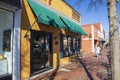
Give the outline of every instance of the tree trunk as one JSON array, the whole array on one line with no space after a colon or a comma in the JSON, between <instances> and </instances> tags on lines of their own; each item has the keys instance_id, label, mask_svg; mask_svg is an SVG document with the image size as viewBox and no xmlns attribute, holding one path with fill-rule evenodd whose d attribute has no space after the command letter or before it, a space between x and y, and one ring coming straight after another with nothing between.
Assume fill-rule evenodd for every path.
<instances>
[{"instance_id":1,"label":"tree trunk","mask_svg":"<svg viewBox=\"0 0 120 80\"><path fill-rule=\"evenodd\" d=\"M112 76L112 80L120 80L120 56L119 52L120 54L119 49L120 49L119 46L120 45L119 42L119 33L118 28L119 22L118 21L117 6L117 0L108 0L108 5L107 3L108 8L108 12L109 26L109 31L110 41L109 39L110 43L110 48L111 62L111 66Z\"/></svg>"}]
</instances>

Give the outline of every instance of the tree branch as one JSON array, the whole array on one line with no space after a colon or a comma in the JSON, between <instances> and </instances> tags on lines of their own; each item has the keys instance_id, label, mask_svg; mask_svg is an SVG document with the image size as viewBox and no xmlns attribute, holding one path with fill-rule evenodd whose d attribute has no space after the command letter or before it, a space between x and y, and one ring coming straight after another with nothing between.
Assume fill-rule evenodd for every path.
<instances>
[{"instance_id":1,"label":"tree branch","mask_svg":"<svg viewBox=\"0 0 120 80\"><path fill-rule=\"evenodd\" d=\"M91 10L95 9L95 11L99 9L100 6L106 4L106 0L88 0L90 1L86 2L87 6L88 4L87 11L91 11ZM81 4L81 3L86 0L77 0L76 5L76 7L77 5L79 9Z\"/></svg>"}]
</instances>

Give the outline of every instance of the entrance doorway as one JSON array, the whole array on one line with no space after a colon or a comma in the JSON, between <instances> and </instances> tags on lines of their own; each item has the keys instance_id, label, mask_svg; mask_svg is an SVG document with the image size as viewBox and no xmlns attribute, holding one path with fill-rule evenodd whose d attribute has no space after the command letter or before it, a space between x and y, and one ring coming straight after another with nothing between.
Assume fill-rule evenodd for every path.
<instances>
[{"instance_id":1,"label":"entrance doorway","mask_svg":"<svg viewBox=\"0 0 120 80\"><path fill-rule=\"evenodd\" d=\"M10 11L0 7L0 80L12 80L13 68L13 63L12 65L13 57L13 31L14 25L13 27L14 23L13 25L14 21L14 12Z\"/></svg>"},{"instance_id":2,"label":"entrance doorway","mask_svg":"<svg viewBox=\"0 0 120 80\"><path fill-rule=\"evenodd\" d=\"M31 44L31 53L30 51L31 59L31 74L32 74L45 71L52 68L53 62L52 64L53 60L52 62L53 58L52 51L52 33L41 31L39 31L31 30L31 42L30 40Z\"/></svg>"},{"instance_id":3,"label":"entrance doorway","mask_svg":"<svg viewBox=\"0 0 120 80\"><path fill-rule=\"evenodd\" d=\"M98 43L98 40L94 40L94 46L96 47Z\"/></svg>"}]
</instances>

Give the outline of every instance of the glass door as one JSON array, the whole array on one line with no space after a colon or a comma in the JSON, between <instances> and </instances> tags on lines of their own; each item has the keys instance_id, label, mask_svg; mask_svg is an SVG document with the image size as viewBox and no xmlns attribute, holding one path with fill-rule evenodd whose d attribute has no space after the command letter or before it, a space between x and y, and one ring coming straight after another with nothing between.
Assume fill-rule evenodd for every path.
<instances>
[{"instance_id":1,"label":"glass door","mask_svg":"<svg viewBox=\"0 0 120 80\"><path fill-rule=\"evenodd\" d=\"M31 73L39 72L47 70L52 67L52 34L50 33L45 32L35 31L32 30L31 33Z\"/></svg>"},{"instance_id":2,"label":"glass door","mask_svg":"<svg viewBox=\"0 0 120 80\"><path fill-rule=\"evenodd\" d=\"M14 17L14 13L10 11L2 9L0 9L0 80L11 80L12 78L12 48L13 50L12 46L13 32L12 33L13 29L13 25Z\"/></svg>"}]
</instances>

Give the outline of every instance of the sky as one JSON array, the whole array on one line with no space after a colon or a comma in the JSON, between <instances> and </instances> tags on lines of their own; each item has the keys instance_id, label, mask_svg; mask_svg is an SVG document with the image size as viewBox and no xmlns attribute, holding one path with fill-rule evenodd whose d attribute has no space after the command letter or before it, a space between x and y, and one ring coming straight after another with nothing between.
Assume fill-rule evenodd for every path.
<instances>
[{"instance_id":1,"label":"sky","mask_svg":"<svg viewBox=\"0 0 120 80\"><path fill-rule=\"evenodd\" d=\"M91 11L87 11L88 5L87 5L89 1L89 0L84 1L79 5L77 4L77 0L65 0L68 4L72 6L76 11L80 13L81 17L81 22L82 20L81 25L90 24L99 23L103 26L103 30L104 29L106 33L106 36L108 39L109 35L109 29L108 14L106 2L105 3L100 5L101 6L96 9L94 7ZM118 14L120 18L120 2L119 0L118 7ZM108 0L103 0L106 1ZM119 26L120 28L120 25Z\"/></svg>"}]
</instances>

